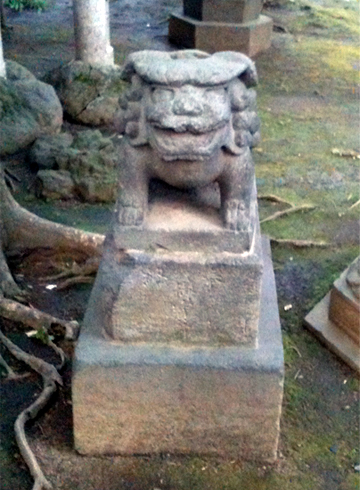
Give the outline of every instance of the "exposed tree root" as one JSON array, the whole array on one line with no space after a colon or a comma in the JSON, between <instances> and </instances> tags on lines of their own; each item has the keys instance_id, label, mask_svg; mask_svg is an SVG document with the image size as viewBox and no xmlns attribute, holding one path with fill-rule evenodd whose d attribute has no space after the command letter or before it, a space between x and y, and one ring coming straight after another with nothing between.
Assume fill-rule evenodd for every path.
<instances>
[{"instance_id":1,"label":"exposed tree root","mask_svg":"<svg viewBox=\"0 0 360 490\"><path fill-rule=\"evenodd\" d=\"M25 431L25 425L27 421L35 418L38 414L48 403L51 397L57 388L57 384L62 385L62 379L57 370L54 366L42 360L23 351L9 340L0 330L0 341L4 344L14 357L30 366L35 371L42 376L43 382L43 389L39 397L27 408L19 415L15 423L15 435L20 452L27 465L34 480L33 490L48 490L53 487L45 477L27 441ZM63 365L64 359L63 354L61 354L61 366ZM56 351L60 354L60 349L56 346ZM54 344L49 344L54 348Z\"/></svg>"},{"instance_id":2,"label":"exposed tree root","mask_svg":"<svg viewBox=\"0 0 360 490\"><path fill-rule=\"evenodd\" d=\"M267 194L269 195L258 195L258 199L262 200L266 200L271 202L282 203L287 205L291 207L294 207L294 205L290 202L278 196L271 194Z\"/></svg>"},{"instance_id":3,"label":"exposed tree root","mask_svg":"<svg viewBox=\"0 0 360 490\"><path fill-rule=\"evenodd\" d=\"M61 279L66 279L57 284L57 290L59 291L67 289L77 284L89 284L93 283L95 275L98 269L100 261L100 257L93 257L86 260L84 264L80 265L73 261L72 265L61 272L57 274L41 278L40 277L40 281L53 282L59 281Z\"/></svg>"},{"instance_id":4,"label":"exposed tree root","mask_svg":"<svg viewBox=\"0 0 360 490\"><path fill-rule=\"evenodd\" d=\"M24 294L15 282L8 267L5 257L1 248L1 240L0 241L0 297L3 295L21 300ZM0 238L1 239L1 234Z\"/></svg>"},{"instance_id":5,"label":"exposed tree root","mask_svg":"<svg viewBox=\"0 0 360 490\"><path fill-rule=\"evenodd\" d=\"M17 443L21 454L27 465L34 480L33 490L53 489L50 483L45 477L27 441L25 433L25 425L27 421L35 418L41 409L45 407L53 394L56 392L56 383L52 380L48 380L43 377L44 385L43 390L40 395L33 404L24 410L18 417L15 423L15 434Z\"/></svg>"},{"instance_id":6,"label":"exposed tree root","mask_svg":"<svg viewBox=\"0 0 360 490\"><path fill-rule=\"evenodd\" d=\"M28 325L35 329L43 328L47 329L53 324L60 325L65 328L67 339L75 339L79 328L77 322L69 322L59 319L35 309L30 308L6 298L22 300L24 294L16 283L10 272L3 250L12 253L41 249L70 256L81 257L85 263L82 267L75 264L71 275L85 276L96 272L101 255L104 236L99 234L85 232L81 230L55 223L38 217L20 206L14 199L5 183L4 173L0 164L0 316ZM70 283L62 285L69 288ZM74 278L72 282L81 281Z\"/></svg>"},{"instance_id":7,"label":"exposed tree root","mask_svg":"<svg viewBox=\"0 0 360 490\"><path fill-rule=\"evenodd\" d=\"M15 373L2 356L0 353L0 364L7 372L7 379L12 381L21 379L25 377L29 376L29 373L19 374Z\"/></svg>"},{"instance_id":8,"label":"exposed tree root","mask_svg":"<svg viewBox=\"0 0 360 490\"><path fill-rule=\"evenodd\" d=\"M291 207L282 211L279 211L260 221L260 223L264 223L266 222L275 220L281 217L286 216L295 212L308 211L315 209L316 207L312 205L307 204L303 204L305 205Z\"/></svg>"},{"instance_id":9,"label":"exposed tree root","mask_svg":"<svg viewBox=\"0 0 360 490\"><path fill-rule=\"evenodd\" d=\"M53 222L39 217L23 208L15 201L5 183L2 167L0 165L0 219L1 223L0 236L1 245L9 251L15 250L17 251L26 249L47 248L57 250L80 251L89 257L100 256L104 236L99 234L85 232L81 230L59 224Z\"/></svg>"},{"instance_id":10,"label":"exposed tree root","mask_svg":"<svg viewBox=\"0 0 360 490\"><path fill-rule=\"evenodd\" d=\"M360 204L360 200L359 200L353 204L349 207L349 210L351 210L358 206Z\"/></svg>"},{"instance_id":11,"label":"exposed tree root","mask_svg":"<svg viewBox=\"0 0 360 490\"><path fill-rule=\"evenodd\" d=\"M40 279L40 280L48 282L49 281L57 281L57 280L71 277L95 275L98 269L100 261L100 257L92 257L86 260L84 264L80 265L74 261L71 266L62 271L57 274L48 276Z\"/></svg>"},{"instance_id":12,"label":"exposed tree root","mask_svg":"<svg viewBox=\"0 0 360 490\"><path fill-rule=\"evenodd\" d=\"M43 328L48 331L52 325L59 325L65 329L65 338L69 340L75 340L77 337L79 329L79 324L75 321L68 321L60 319L34 308L26 306L16 301L4 298L0 298L0 316L6 318L6 319L15 321L31 327L36 330Z\"/></svg>"},{"instance_id":13,"label":"exposed tree root","mask_svg":"<svg viewBox=\"0 0 360 490\"><path fill-rule=\"evenodd\" d=\"M10 379L14 379L16 376L15 372L10 367L2 356L0 353L0 365L6 369L8 376Z\"/></svg>"},{"instance_id":14,"label":"exposed tree root","mask_svg":"<svg viewBox=\"0 0 360 490\"><path fill-rule=\"evenodd\" d=\"M94 277L90 276L75 276L77 277L73 277L66 279L68 280L63 281L57 285L57 290L60 291L68 289L73 286L77 284L92 284L94 281Z\"/></svg>"},{"instance_id":15,"label":"exposed tree root","mask_svg":"<svg viewBox=\"0 0 360 490\"><path fill-rule=\"evenodd\" d=\"M271 237L270 236L270 241L273 243L283 245L287 245L296 248L300 248L317 247L324 248L331 247L331 244L330 244L326 242L318 242L306 240L286 239L278 239Z\"/></svg>"}]
</instances>

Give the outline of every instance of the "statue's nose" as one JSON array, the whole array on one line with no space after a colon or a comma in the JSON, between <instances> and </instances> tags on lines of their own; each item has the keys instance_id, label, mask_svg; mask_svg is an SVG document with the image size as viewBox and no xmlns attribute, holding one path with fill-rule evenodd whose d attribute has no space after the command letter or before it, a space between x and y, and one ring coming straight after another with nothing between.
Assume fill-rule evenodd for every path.
<instances>
[{"instance_id":1,"label":"statue's nose","mask_svg":"<svg viewBox=\"0 0 360 490\"><path fill-rule=\"evenodd\" d=\"M176 97L173 103L173 113L177 115L197 116L201 114L203 110L202 103L192 96L182 94L181 96Z\"/></svg>"}]
</instances>

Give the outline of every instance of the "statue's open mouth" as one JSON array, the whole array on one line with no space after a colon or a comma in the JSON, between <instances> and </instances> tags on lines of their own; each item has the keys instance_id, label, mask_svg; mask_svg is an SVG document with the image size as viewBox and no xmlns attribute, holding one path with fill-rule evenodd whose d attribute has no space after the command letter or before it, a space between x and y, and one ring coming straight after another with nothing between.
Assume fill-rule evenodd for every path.
<instances>
[{"instance_id":1,"label":"statue's open mouth","mask_svg":"<svg viewBox=\"0 0 360 490\"><path fill-rule=\"evenodd\" d=\"M216 149L220 148L225 142L227 131L227 126L201 133L193 133L189 131L183 132L178 132L172 129L165 129L152 126L149 132L149 139L151 146L159 152L163 159L170 161L178 159L193 160L202 160L211 157Z\"/></svg>"}]
</instances>

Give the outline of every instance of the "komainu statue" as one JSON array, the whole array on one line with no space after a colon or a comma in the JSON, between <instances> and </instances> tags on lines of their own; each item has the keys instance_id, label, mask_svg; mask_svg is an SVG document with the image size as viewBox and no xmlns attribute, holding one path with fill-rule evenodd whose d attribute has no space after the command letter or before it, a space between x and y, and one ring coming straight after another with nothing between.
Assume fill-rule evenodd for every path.
<instances>
[{"instance_id":1,"label":"komainu statue","mask_svg":"<svg viewBox=\"0 0 360 490\"><path fill-rule=\"evenodd\" d=\"M218 182L220 190L222 220L226 229L251 233L251 224L249 215L250 199L254 181L254 172L250 149L259 140L259 120L256 113L256 93L251 87L257 84L257 75L253 62L245 55L235 52L222 52L211 55L195 50L173 52L143 51L134 53L129 56L123 67L123 78L132 84L120 102L122 109L117 116L116 124L118 131L125 133L123 144L123 160L120 170L120 187L116 211L118 224L122 226L142 226L147 208L149 179L157 178L176 188L194 188Z\"/></svg>"}]
</instances>

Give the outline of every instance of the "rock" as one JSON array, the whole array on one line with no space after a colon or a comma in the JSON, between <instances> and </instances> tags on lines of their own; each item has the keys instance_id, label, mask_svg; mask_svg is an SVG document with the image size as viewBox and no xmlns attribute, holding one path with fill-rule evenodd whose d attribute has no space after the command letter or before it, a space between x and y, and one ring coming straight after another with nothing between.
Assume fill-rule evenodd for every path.
<instances>
[{"instance_id":1,"label":"rock","mask_svg":"<svg viewBox=\"0 0 360 490\"><path fill-rule=\"evenodd\" d=\"M76 180L76 190L78 194L84 201L93 203L96 202L111 202L115 201L117 188L116 181L116 174L114 174L112 179L107 182L101 182L98 178L91 176L85 176Z\"/></svg>"},{"instance_id":2,"label":"rock","mask_svg":"<svg viewBox=\"0 0 360 490\"><path fill-rule=\"evenodd\" d=\"M31 161L42 169L52 169L51 172L39 171L38 176L37 193L39 197L55 199L61 199L76 196L87 202L113 202L116 196L117 184L117 165L119 157L112 140L103 136L99 130L89 130L78 133L74 138L69 134L64 133L56 136L38 138L31 151ZM55 168L60 170L59 185L66 191L57 193L54 181L56 172ZM66 175L71 177L72 186L66 184Z\"/></svg>"},{"instance_id":3,"label":"rock","mask_svg":"<svg viewBox=\"0 0 360 490\"><path fill-rule=\"evenodd\" d=\"M103 137L100 131L96 131L88 130L78 134L73 143L73 147L79 150L76 156L69 159L69 169L75 181L78 195L86 202L112 202L116 199L117 181L117 167L118 156L111 139Z\"/></svg>"},{"instance_id":4,"label":"rock","mask_svg":"<svg viewBox=\"0 0 360 490\"><path fill-rule=\"evenodd\" d=\"M9 78L0 78L0 155L12 154L30 144L40 136L46 134L55 134L60 131L62 123L62 107L53 87L37 80L28 70L14 62L6 63Z\"/></svg>"},{"instance_id":5,"label":"rock","mask_svg":"<svg viewBox=\"0 0 360 490\"><path fill-rule=\"evenodd\" d=\"M98 125L111 125L113 121L115 113L119 108L118 98L125 88L127 84L120 78L121 70L120 66L92 66L81 61L74 61L62 66L51 72L45 77L45 81L53 85L63 105L65 111L71 118L80 123L97 126Z\"/></svg>"},{"instance_id":6,"label":"rock","mask_svg":"<svg viewBox=\"0 0 360 490\"><path fill-rule=\"evenodd\" d=\"M96 130L85 130L87 131L82 131L77 134L75 138L73 143L73 147L82 150L101 150L107 147L111 150L114 150L113 144L110 138L104 137L101 132L102 131Z\"/></svg>"},{"instance_id":7,"label":"rock","mask_svg":"<svg viewBox=\"0 0 360 490\"><path fill-rule=\"evenodd\" d=\"M36 80L36 77L28 70L24 67L18 63L7 59L6 64L6 74L7 80L17 81L18 80Z\"/></svg>"},{"instance_id":8,"label":"rock","mask_svg":"<svg viewBox=\"0 0 360 490\"><path fill-rule=\"evenodd\" d=\"M70 173L65 170L40 170L37 175L35 186L35 190L37 197L48 199L70 199L75 197L75 185Z\"/></svg>"},{"instance_id":9,"label":"rock","mask_svg":"<svg viewBox=\"0 0 360 490\"><path fill-rule=\"evenodd\" d=\"M59 168L58 160L62 157L64 153L70 146L72 144L73 138L70 133L63 133L52 136L45 136L37 139L31 149L29 157L31 162L37 165L39 169L55 169Z\"/></svg>"},{"instance_id":10,"label":"rock","mask_svg":"<svg viewBox=\"0 0 360 490\"><path fill-rule=\"evenodd\" d=\"M118 97L116 96L113 97L109 96L100 96L88 104L86 108L79 117L80 121L85 124L96 126L107 125L112 125L116 111L118 110Z\"/></svg>"}]
</instances>

